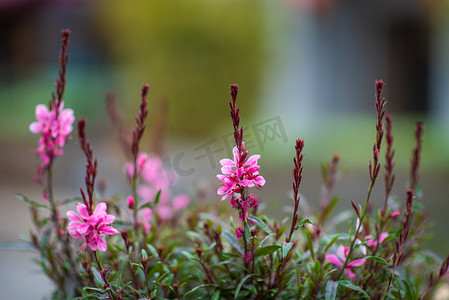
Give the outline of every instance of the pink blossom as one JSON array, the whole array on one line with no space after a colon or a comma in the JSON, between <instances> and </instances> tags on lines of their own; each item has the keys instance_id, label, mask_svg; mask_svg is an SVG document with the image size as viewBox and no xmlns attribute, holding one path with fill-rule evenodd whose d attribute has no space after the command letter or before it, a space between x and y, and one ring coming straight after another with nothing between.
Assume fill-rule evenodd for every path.
<instances>
[{"instance_id":1,"label":"pink blossom","mask_svg":"<svg viewBox=\"0 0 449 300\"><path fill-rule=\"evenodd\" d=\"M106 213L107 207L106 203L102 202L96 206L94 211L90 215L86 206L81 203L77 203L77 208L79 215L73 211L68 211L67 216L71 222L68 225L67 229L72 237L78 239L85 241L79 250L83 251L88 244L93 251L101 250L99 251L106 251L107 247L106 240L100 235L103 234L110 235L118 233L120 232L112 226L115 216Z\"/></svg>"},{"instance_id":2,"label":"pink blossom","mask_svg":"<svg viewBox=\"0 0 449 300\"><path fill-rule=\"evenodd\" d=\"M136 161L137 170L136 175L140 177L140 174L144 168L148 160L148 156L146 153L142 152L138 154ZM134 176L134 163L132 162L129 162L124 165L125 173L130 181Z\"/></svg>"},{"instance_id":3,"label":"pink blossom","mask_svg":"<svg viewBox=\"0 0 449 300\"><path fill-rule=\"evenodd\" d=\"M55 156L61 156L63 152L62 148L65 144L67 138L73 129L72 125L75 119L74 114L72 109L63 109L64 104L62 101L58 109L54 108L50 111L46 105L41 104L37 105L35 111L36 121L29 125L29 129L32 133L41 134L41 136L38 142L38 148L34 150L39 154L43 163L39 168L39 176L41 176L42 172L49 164L54 157Z\"/></svg>"},{"instance_id":4,"label":"pink blossom","mask_svg":"<svg viewBox=\"0 0 449 300\"><path fill-rule=\"evenodd\" d=\"M180 194L180 195L175 196L172 201L173 206L174 210L179 210L183 209L189 205L190 200L188 196L184 194Z\"/></svg>"},{"instance_id":5,"label":"pink blossom","mask_svg":"<svg viewBox=\"0 0 449 300\"><path fill-rule=\"evenodd\" d=\"M377 248L378 244L382 243L389 235L388 233L384 232L380 234L379 239L380 240L375 240L372 235L367 235L365 238L366 242L364 243L369 247L373 249Z\"/></svg>"},{"instance_id":6,"label":"pink blossom","mask_svg":"<svg viewBox=\"0 0 449 300\"><path fill-rule=\"evenodd\" d=\"M170 219L174 216L176 212L185 208L189 204L190 200L188 196L184 194L179 194L172 198L172 194L168 186L165 186L160 189L159 201L157 205L155 205L153 209L154 209L162 220L165 221ZM140 184L137 189L137 193L142 201L142 204L150 202L154 202L155 199L159 190L157 190L152 186L145 184Z\"/></svg>"},{"instance_id":7,"label":"pink blossom","mask_svg":"<svg viewBox=\"0 0 449 300\"><path fill-rule=\"evenodd\" d=\"M394 212L390 213L389 218L392 218L397 216L400 215L400 211L392 211Z\"/></svg>"},{"instance_id":8,"label":"pink blossom","mask_svg":"<svg viewBox=\"0 0 449 300\"><path fill-rule=\"evenodd\" d=\"M239 220L242 221L248 217L247 207L248 208L253 208L257 206L258 202L257 198L251 193L245 200L242 200L241 197L236 197L232 196L229 204L233 206L234 208L239 210Z\"/></svg>"},{"instance_id":9,"label":"pink blossom","mask_svg":"<svg viewBox=\"0 0 449 300\"><path fill-rule=\"evenodd\" d=\"M248 263L250 262L252 257L251 256L251 252L249 251L247 251L245 256L245 260L247 264Z\"/></svg>"},{"instance_id":10,"label":"pink blossom","mask_svg":"<svg viewBox=\"0 0 449 300\"><path fill-rule=\"evenodd\" d=\"M233 150L234 160L227 159L223 159L220 161L222 174L217 175L217 178L223 182L217 191L217 195L223 195L222 200L226 199L234 193L240 193L242 187L255 187L253 186L262 187L265 183L265 179L261 176L260 176L258 171L260 167L257 164L260 155L253 155L245 162L240 162L239 151L236 145Z\"/></svg>"},{"instance_id":11,"label":"pink blossom","mask_svg":"<svg viewBox=\"0 0 449 300\"><path fill-rule=\"evenodd\" d=\"M152 213L152 209L148 208L144 208L139 210L138 215L142 218L145 232L147 235L150 231L151 227L150 218Z\"/></svg>"},{"instance_id":12,"label":"pink blossom","mask_svg":"<svg viewBox=\"0 0 449 300\"><path fill-rule=\"evenodd\" d=\"M153 207L153 209L163 221L170 219L174 216L176 212L186 207L190 201L188 196L183 194L177 195L173 198L169 187L174 183L176 179L174 173L164 168L162 160L156 156L151 156L141 151L138 156L136 161L137 169L137 174L140 178L142 183L137 186L137 194L140 200L138 205L142 205L146 203L154 202L159 190L160 192L158 204ZM142 221L148 233L150 226L149 220L153 210L146 208L138 211L138 220ZM129 162L124 165L125 172L129 179L132 179L134 175L134 164Z\"/></svg>"},{"instance_id":13,"label":"pink blossom","mask_svg":"<svg viewBox=\"0 0 449 300\"><path fill-rule=\"evenodd\" d=\"M341 244L337 249L336 254L329 254L325 256L326 260L338 266L343 266L346 259L349 253L349 247L345 247ZM348 276L351 280L355 280L355 275L351 270L352 268L360 266L366 262L366 259L362 258L351 261L347 264L345 268L345 271Z\"/></svg>"},{"instance_id":14,"label":"pink blossom","mask_svg":"<svg viewBox=\"0 0 449 300\"><path fill-rule=\"evenodd\" d=\"M244 233L244 229L243 227L240 227L236 228L235 238L240 239L243 237Z\"/></svg>"}]
</instances>

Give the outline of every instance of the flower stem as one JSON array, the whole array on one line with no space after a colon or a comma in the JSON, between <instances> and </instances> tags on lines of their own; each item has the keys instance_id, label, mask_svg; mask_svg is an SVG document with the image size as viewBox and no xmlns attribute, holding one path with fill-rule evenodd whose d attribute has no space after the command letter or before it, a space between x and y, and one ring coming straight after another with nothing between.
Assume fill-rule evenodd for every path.
<instances>
[{"instance_id":1,"label":"flower stem","mask_svg":"<svg viewBox=\"0 0 449 300\"><path fill-rule=\"evenodd\" d=\"M112 290L112 288L107 279L107 276L101 276L105 283L104 286L104 288L110 287L109 288L108 290L109 298L115 300L116 298ZM103 268L101 262L98 257L97 251L93 251L94 253L95 258L97 265L99 269L100 275L103 270Z\"/></svg>"},{"instance_id":2,"label":"flower stem","mask_svg":"<svg viewBox=\"0 0 449 300\"><path fill-rule=\"evenodd\" d=\"M362 227L366 215L369 202L371 196L372 190L376 181L376 177L375 179L374 177L370 184L367 195L363 211L361 216L359 216L359 223L357 227L355 232L354 237L349 248L349 250L348 255L347 255L343 265L338 275L337 280L341 280L340 279L346 267L349 262L350 257L354 249L354 246Z\"/></svg>"}]
</instances>

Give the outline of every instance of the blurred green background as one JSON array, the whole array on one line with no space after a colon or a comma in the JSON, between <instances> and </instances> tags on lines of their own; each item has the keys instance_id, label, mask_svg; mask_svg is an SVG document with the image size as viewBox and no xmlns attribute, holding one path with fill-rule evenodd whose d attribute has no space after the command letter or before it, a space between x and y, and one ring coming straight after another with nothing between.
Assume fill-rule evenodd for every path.
<instances>
[{"instance_id":1,"label":"blurred green background","mask_svg":"<svg viewBox=\"0 0 449 300\"><path fill-rule=\"evenodd\" d=\"M31 226L26 208L14 198L14 193L19 192L40 199L40 188L32 182L39 159L28 152L35 147L38 138L28 131L37 104L48 102L57 76L61 29L69 28L71 32L65 106L74 109L76 116L87 118L89 138L99 159L99 176L109 181L109 193L128 194L121 166L126 161L106 113L104 99L107 92L114 92L130 127L140 101L140 89L143 83L150 83L148 133L143 147L151 150L154 136L165 136L163 157L175 170L194 170L180 175L179 188L195 197L198 190L206 189L211 201L219 201L214 191L218 184L215 175L219 172L218 161L229 155L232 126L229 114L229 84L240 84L238 103L251 154L261 154L261 172L268 182L259 193L264 204L279 217L285 216L290 201L291 175L294 141L298 136L305 139L304 177L301 188L304 202L317 208L320 197L320 163L329 160L334 152L340 152L342 168L347 171L335 191L342 196L339 208L348 209L350 200L363 202L368 184L368 163L372 156L372 146L375 136L374 81L381 78L386 82L384 94L388 101L387 111L392 112L397 180L394 192L403 200L408 180L408 168L414 143L413 134L415 121L422 120L425 126L422 166L423 205L430 211L434 237L428 244L438 254L445 255L448 249L449 175L449 25L448 2L444 0L399 2L383 1L363 2L324 0L286 0L280 1L258 0L204 0L102 1L0 0L0 185L2 208L0 218L0 241L17 240L18 233L26 233ZM84 161L74 134L56 164L57 195L64 197L75 196L83 183ZM9 274L19 274L12 263L0 276L0 282L10 291L17 283ZM383 201L382 179L373 196L375 206ZM6 263L21 257L6 257L3 251L0 260ZM44 293L49 284L40 276ZM181 165L173 166L180 154ZM27 263L22 272L34 268ZM213 153L204 152L208 143Z\"/></svg>"}]
</instances>

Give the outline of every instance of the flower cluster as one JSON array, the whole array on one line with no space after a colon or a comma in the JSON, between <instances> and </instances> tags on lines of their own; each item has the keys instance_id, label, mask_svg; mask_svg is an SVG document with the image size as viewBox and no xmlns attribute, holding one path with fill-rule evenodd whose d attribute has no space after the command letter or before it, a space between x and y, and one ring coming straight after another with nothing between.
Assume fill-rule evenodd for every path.
<instances>
[{"instance_id":1,"label":"flower cluster","mask_svg":"<svg viewBox=\"0 0 449 300\"><path fill-rule=\"evenodd\" d=\"M257 163L261 155L254 155L248 158L246 161L240 157L238 149L236 145L233 150L234 159L223 159L220 161L222 174L218 174L217 178L222 181L220 187L217 191L217 195L222 195L221 201L231 197L230 204L237 210L240 206L243 212L240 215L240 219L246 218L248 214L245 208L251 208L257 206L258 200L252 193L247 197L241 197L244 187L261 187L265 184L265 180L258 172L260 167ZM244 148L244 142L242 144Z\"/></svg>"},{"instance_id":2,"label":"flower cluster","mask_svg":"<svg viewBox=\"0 0 449 300\"><path fill-rule=\"evenodd\" d=\"M236 145L233 149L234 160L228 159L224 159L220 160L222 174L217 175L218 179L222 181L221 187L217 191L217 195L223 195L222 200L224 200L236 193L242 193L242 187L262 187L265 183L265 179L260 175L258 171L260 167L257 163L261 155L254 155L245 161L241 161L237 147Z\"/></svg>"},{"instance_id":3,"label":"flower cluster","mask_svg":"<svg viewBox=\"0 0 449 300\"><path fill-rule=\"evenodd\" d=\"M156 156L151 156L144 152L140 152L137 157L136 164L138 170L134 170L134 164L130 162L126 163L124 167L128 180L131 180L135 174L142 179L142 183L137 186L137 195L142 200L139 205L154 202L159 193L159 201L154 210L162 221L164 221L172 218L176 212L186 207L190 201L188 196L184 194L180 194L173 197L170 188L176 181L176 174L168 169L164 168L162 160ZM148 233L150 229L150 219L153 209L145 207L139 210L138 216L143 223L146 232Z\"/></svg>"},{"instance_id":4,"label":"flower cluster","mask_svg":"<svg viewBox=\"0 0 449 300\"><path fill-rule=\"evenodd\" d=\"M87 208L83 203L77 203L77 208L79 215L73 211L68 211L67 216L71 222L69 223L67 228L70 235L74 238L79 239L84 241L80 249L80 253L85 249L87 244L94 251L100 250L101 251L106 251L107 247L106 240L100 235L103 234L110 235L118 233L120 232L112 226L112 225L116 216L106 213L107 207L106 203L102 202L101 201L90 215Z\"/></svg>"},{"instance_id":5,"label":"flower cluster","mask_svg":"<svg viewBox=\"0 0 449 300\"><path fill-rule=\"evenodd\" d=\"M64 104L62 101L58 107L55 106L49 110L46 105L42 104L37 105L35 111L36 121L29 125L29 130L35 134L41 133L41 136L38 142L38 147L35 151L40 155L42 162L39 173L40 176L43 169L47 167L55 156L61 156L63 153L62 147L64 146L68 136L72 132L73 128L72 125L75 119L74 114L72 109L64 109Z\"/></svg>"}]
</instances>

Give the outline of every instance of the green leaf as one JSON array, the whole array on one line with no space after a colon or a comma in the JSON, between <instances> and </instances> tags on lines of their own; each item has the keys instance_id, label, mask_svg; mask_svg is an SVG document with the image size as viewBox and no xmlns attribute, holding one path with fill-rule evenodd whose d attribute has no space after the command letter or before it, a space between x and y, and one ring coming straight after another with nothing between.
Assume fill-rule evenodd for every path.
<instances>
[{"instance_id":1,"label":"green leaf","mask_svg":"<svg viewBox=\"0 0 449 300\"><path fill-rule=\"evenodd\" d=\"M230 258L232 257L239 258L242 256L233 253L223 252L223 250L220 254L220 258L223 260L225 260Z\"/></svg>"},{"instance_id":2,"label":"green leaf","mask_svg":"<svg viewBox=\"0 0 449 300\"><path fill-rule=\"evenodd\" d=\"M262 246L269 238L273 236L273 233L272 233L268 235L263 239L262 240L259 244L258 247L262 247Z\"/></svg>"},{"instance_id":3,"label":"green leaf","mask_svg":"<svg viewBox=\"0 0 449 300\"><path fill-rule=\"evenodd\" d=\"M154 207L154 203L152 202L147 202L143 204L137 209L140 210L145 208L149 208L152 209Z\"/></svg>"},{"instance_id":4,"label":"green leaf","mask_svg":"<svg viewBox=\"0 0 449 300\"><path fill-rule=\"evenodd\" d=\"M413 300L417 299L417 297L411 287L408 281L409 280L404 279L397 271L393 276L393 285L398 288L399 291L403 291L405 290L406 299ZM387 295L391 295L391 288L389 294Z\"/></svg>"},{"instance_id":5,"label":"green leaf","mask_svg":"<svg viewBox=\"0 0 449 300\"><path fill-rule=\"evenodd\" d=\"M193 240L198 240L204 243L207 243L207 241L204 234L201 234L195 231L187 231L186 234Z\"/></svg>"},{"instance_id":6,"label":"green leaf","mask_svg":"<svg viewBox=\"0 0 449 300\"><path fill-rule=\"evenodd\" d=\"M276 235L277 240L279 238L280 238L286 229L286 225L283 225L279 230Z\"/></svg>"},{"instance_id":7,"label":"green leaf","mask_svg":"<svg viewBox=\"0 0 449 300\"><path fill-rule=\"evenodd\" d=\"M270 234L272 233L271 229L268 226L268 225L263 222L260 218L250 215L248 218L253 220L256 221L255 224L267 233Z\"/></svg>"},{"instance_id":8,"label":"green leaf","mask_svg":"<svg viewBox=\"0 0 449 300\"><path fill-rule=\"evenodd\" d=\"M143 265L140 263L132 263L132 265L137 267L143 270Z\"/></svg>"},{"instance_id":9,"label":"green leaf","mask_svg":"<svg viewBox=\"0 0 449 300\"><path fill-rule=\"evenodd\" d=\"M384 265L384 266L388 264L385 260L379 257L375 256L366 256L368 257L364 257L369 260L373 260L380 263L380 264Z\"/></svg>"},{"instance_id":10,"label":"green leaf","mask_svg":"<svg viewBox=\"0 0 449 300\"><path fill-rule=\"evenodd\" d=\"M337 238L337 240L349 240L350 237L348 233L340 233L336 234L332 234L328 236L328 238L332 238L332 241L336 236Z\"/></svg>"},{"instance_id":11,"label":"green leaf","mask_svg":"<svg viewBox=\"0 0 449 300\"><path fill-rule=\"evenodd\" d=\"M202 288L210 287L214 287L217 285L213 284L204 284L197 286L192 289L183 295L182 299L184 299L189 295L193 293L199 289ZM192 298L188 298L186 299L190 299Z\"/></svg>"},{"instance_id":12,"label":"green leaf","mask_svg":"<svg viewBox=\"0 0 449 300\"><path fill-rule=\"evenodd\" d=\"M159 277L154 283L153 286L155 286L159 284L159 282L170 272L165 272L167 273L164 273L161 275Z\"/></svg>"},{"instance_id":13,"label":"green leaf","mask_svg":"<svg viewBox=\"0 0 449 300\"><path fill-rule=\"evenodd\" d=\"M148 259L148 255L146 251L144 250L146 249L141 249L141 253L140 257L142 260L146 260Z\"/></svg>"},{"instance_id":14,"label":"green leaf","mask_svg":"<svg viewBox=\"0 0 449 300\"><path fill-rule=\"evenodd\" d=\"M338 282L335 282L331 280L329 280L326 285L325 294L325 300L335 300L337 295Z\"/></svg>"},{"instance_id":15,"label":"green leaf","mask_svg":"<svg viewBox=\"0 0 449 300\"><path fill-rule=\"evenodd\" d=\"M306 219L300 220L298 224L295 229L296 231L298 228L302 228L306 225L304 224L313 224L311 219L307 218Z\"/></svg>"},{"instance_id":16,"label":"green leaf","mask_svg":"<svg viewBox=\"0 0 449 300\"><path fill-rule=\"evenodd\" d=\"M41 239L41 246L40 244L41 250L41 257L44 262L46 258L45 257L48 250L49 250L47 246L50 240L50 236L53 229L54 228L50 227L46 229Z\"/></svg>"},{"instance_id":17,"label":"green leaf","mask_svg":"<svg viewBox=\"0 0 449 300\"><path fill-rule=\"evenodd\" d=\"M257 294L257 289L254 285L250 285L249 287L248 285L248 289L251 293L256 294Z\"/></svg>"},{"instance_id":18,"label":"green leaf","mask_svg":"<svg viewBox=\"0 0 449 300\"><path fill-rule=\"evenodd\" d=\"M230 232L226 231L224 231L223 234L223 236L228 243L243 256L243 251L241 247L240 246L239 242Z\"/></svg>"},{"instance_id":19,"label":"green leaf","mask_svg":"<svg viewBox=\"0 0 449 300\"><path fill-rule=\"evenodd\" d=\"M247 242L250 242L251 237L249 227L247 224L244 224L244 232L245 238Z\"/></svg>"},{"instance_id":20,"label":"green leaf","mask_svg":"<svg viewBox=\"0 0 449 300\"><path fill-rule=\"evenodd\" d=\"M292 248L293 244L292 242L284 242L282 246L282 257L285 258L290 250Z\"/></svg>"},{"instance_id":21,"label":"green leaf","mask_svg":"<svg viewBox=\"0 0 449 300\"><path fill-rule=\"evenodd\" d=\"M105 284L105 283L102 278L99 271L95 268L91 267L93 268L91 268L94 276L94 280L97 285L100 286L104 286Z\"/></svg>"},{"instance_id":22,"label":"green leaf","mask_svg":"<svg viewBox=\"0 0 449 300\"><path fill-rule=\"evenodd\" d=\"M329 215L333 210L340 199L341 198L337 195L333 197L326 208L321 216L321 222L322 222L327 219L327 218Z\"/></svg>"},{"instance_id":23,"label":"green leaf","mask_svg":"<svg viewBox=\"0 0 449 300\"><path fill-rule=\"evenodd\" d=\"M180 252L182 253L181 254L187 258L187 259L192 260L196 258L194 255L184 250Z\"/></svg>"},{"instance_id":24,"label":"green leaf","mask_svg":"<svg viewBox=\"0 0 449 300\"><path fill-rule=\"evenodd\" d=\"M235 292L234 299L238 299L237 298L240 292L240 290L245 282L245 281L251 277L255 276L255 274L250 274L246 275L244 278L243 277L240 281L237 287Z\"/></svg>"},{"instance_id":25,"label":"green leaf","mask_svg":"<svg viewBox=\"0 0 449 300\"><path fill-rule=\"evenodd\" d=\"M157 194L154 200L154 205L157 205L160 199L161 192L162 190L160 189Z\"/></svg>"},{"instance_id":26,"label":"green leaf","mask_svg":"<svg viewBox=\"0 0 449 300\"><path fill-rule=\"evenodd\" d=\"M153 202L147 202L142 205L137 209L140 210L144 208L148 208L152 209L154 206L158 204L160 198L161 190L161 188L156 195L156 196Z\"/></svg>"},{"instance_id":27,"label":"green leaf","mask_svg":"<svg viewBox=\"0 0 449 300\"><path fill-rule=\"evenodd\" d=\"M156 249L153 245L149 244L146 244L146 245L148 249L151 253L153 255L158 255L158 253Z\"/></svg>"},{"instance_id":28,"label":"green leaf","mask_svg":"<svg viewBox=\"0 0 449 300\"><path fill-rule=\"evenodd\" d=\"M341 281L337 281L337 283L344 287L348 288L352 290L357 291L362 294L362 295L368 299L370 299L370 296L361 288L360 287L353 284L352 283L352 282L344 280L339 280Z\"/></svg>"},{"instance_id":29,"label":"green leaf","mask_svg":"<svg viewBox=\"0 0 449 300\"><path fill-rule=\"evenodd\" d=\"M157 289L154 289L149 296L149 299L154 299L158 291Z\"/></svg>"},{"instance_id":30,"label":"green leaf","mask_svg":"<svg viewBox=\"0 0 449 300\"><path fill-rule=\"evenodd\" d=\"M29 199L25 196L21 194L17 193L16 196L19 199L25 203L26 205L37 208L44 208L48 209L50 208L46 206L34 201Z\"/></svg>"},{"instance_id":31,"label":"green leaf","mask_svg":"<svg viewBox=\"0 0 449 300\"><path fill-rule=\"evenodd\" d=\"M324 249L323 254L326 254L329 248L339 239L340 235L341 234L338 234L334 236L330 242L326 245Z\"/></svg>"},{"instance_id":32,"label":"green leaf","mask_svg":"<svg viewBox=\"0 0 449 300\"><path fill-rule=\"evenodd\" d=\"M105 291L105 290L101 288L89 287L84 287L82 291L82 295L85 296L87 295L88 290L97 291L95 292L104 293Z\"/></svg>"},{"instance_id":33,"label":"green leaf","mask_svg":"<svg viewBox=\"0 0 449 300\"><path fill-rule=\"evenodd\" d=\"M313 243L310 235L308 231L307 230L303 230L303 231L305 235L307 240L308 248L310 251L312 259L315 260L315 256L314 252Z\"/></svg>"},{"instance_id":34,"label":"green leaf","mask_svg":"<svg viewBox=\"0 0 449 300\"><path fill-rule=\"evenodd\" d=\"M114 226L116 229L123 230L129 230L133 229L133 225L129 222L120 220L115 220L114 222Z\"/></svg>"},{"instance_id":35,"label":"green leaf","mask_svg":"<svg viewBox=\"0 0 449 300\"><path fill-rule=\"evenodd\" d=\"M218 288L217 291L216 289L212 295L211 300L219 300L220 298L220 291Z\"/></svg>"},{"instance_id":36,"label":"green leaf","mask_svg":"<svg viewBox=\"0 0 449 300\"><path fill-rule=\"evenodd\" d=\"M273 253L282 247L278 245L270 245L257 249L257 250L255 254L256 257L261 256L269 255Z\"/></svg>"}]
</instances>

